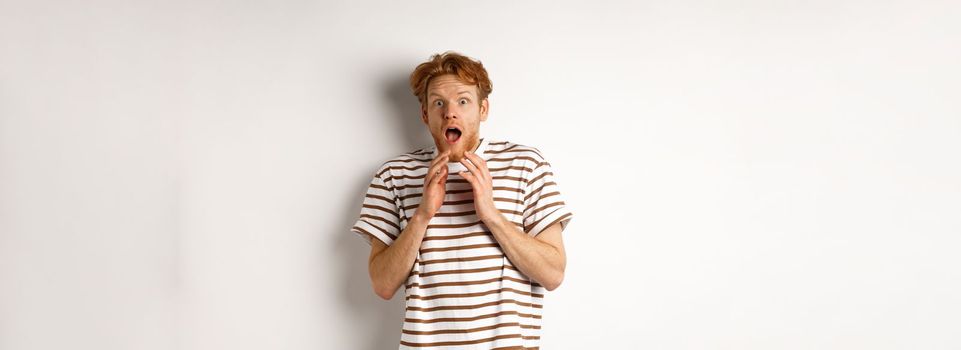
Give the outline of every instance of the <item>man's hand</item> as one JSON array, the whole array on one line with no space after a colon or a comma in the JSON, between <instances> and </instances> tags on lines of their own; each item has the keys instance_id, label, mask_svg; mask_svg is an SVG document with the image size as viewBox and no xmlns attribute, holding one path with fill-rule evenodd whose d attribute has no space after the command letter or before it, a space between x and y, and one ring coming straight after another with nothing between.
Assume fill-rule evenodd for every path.
<instances>
[{"instance_id":1,"label":"man's hand","mask_svg":"<svg viewBox=\"0 0 961 350\"><path fill-rule=\"evenodd\" d=\"M501 213L497 209L493 201L493 191L492 178L484 160L479 156L472 152L465 152L465 158L460 161L468 170L468 171L458 173L465 178L471 185L473 190L475 209L478 218L485 223L490 224L492 221L502 217Z\"/></svg>"},{"instance_id":2,"label":"man's hand","mask_svg":"<svg viewBox=\"0 0 961 350\"><path fill-rule=\"evenodd\" d=\"M461 162L469 171L460 173L471 185L473 190L476 214L488 228L504 253L514 266L521 272L550 291L556 289L562 282L566 265L566 258L561 237L562 226L558 222L545 229L536 237L532 237L516 224L510 221L496 209L493 199L493 180L485 161L477 155L469 151Z\"/></svg>"},{"instance_id":3,"label":"man's hand","mask_svg":"<svg viewBox=\"0 0 961 350\"><path fill-rule=\"evenodd\" d=\"M446 150L440 154L432 161L424 180L421 202L415 212L415 216L419 215L424 219L428 220L434 216L443 204L446 192L446 181L448 177L448 169L447 164L450 152L450 150Z\"/></svg>"}]
</instances>

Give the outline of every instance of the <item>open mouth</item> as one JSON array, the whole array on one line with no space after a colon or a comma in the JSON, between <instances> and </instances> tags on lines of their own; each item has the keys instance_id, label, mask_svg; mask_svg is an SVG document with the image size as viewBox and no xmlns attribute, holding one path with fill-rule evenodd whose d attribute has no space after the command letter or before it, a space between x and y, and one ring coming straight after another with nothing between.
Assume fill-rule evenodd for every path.
<instances>
[{"instance_id":1,"label":"open mouth","mask_svg":"<svg viewBox=\"0 0 961 350\"><path fill-rule=\"evenodd\" d=\"M455 127L452 127L447 129L445 133L446 139L447 140L449 144L453 144L457 142L462 135L462 131Z\"/></svg>"}]
</instances>

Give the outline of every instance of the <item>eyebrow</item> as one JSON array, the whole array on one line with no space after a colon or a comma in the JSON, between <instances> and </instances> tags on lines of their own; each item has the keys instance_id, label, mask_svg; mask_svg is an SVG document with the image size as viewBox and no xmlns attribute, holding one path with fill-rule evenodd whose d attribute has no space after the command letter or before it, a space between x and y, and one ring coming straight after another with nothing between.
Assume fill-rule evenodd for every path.
<instances>
[{"instance_id":1,"label":"eyebrow","mask_svg":"<svg viewBox=\"0 0 961 350\"><path fill-rule=\"evenodd\" d=\"M464 90L457 93L458 95L468 93L466 94L471 94L471 91ZM434 96L443 97L442 95L432 92L428 95L430 96Z\"/></svg>"}]
</instances>

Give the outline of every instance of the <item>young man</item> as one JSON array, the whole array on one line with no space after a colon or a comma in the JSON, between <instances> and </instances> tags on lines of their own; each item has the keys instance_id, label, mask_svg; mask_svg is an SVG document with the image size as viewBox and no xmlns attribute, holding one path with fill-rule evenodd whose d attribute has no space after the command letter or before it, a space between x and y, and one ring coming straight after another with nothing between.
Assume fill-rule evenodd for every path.
<instances>
[{"instance_id":1,"label":"young man","mask_svg":"<svg viewBox=\"0 0 961 350\"><path fill-rule=\"evenodd\" d=\"M453 52L433 56L414 70L410 78L411 89L421 103L421 117L436 145L401 155L387 161L377 170L367 191L359 219L351 230L370 242L369 272L374 291L384 299L391 299L400 286L404 284L407 309L399 348L487 349L502 348L538 348L544 291L557 288L563 279L566 260L561 234L572 216L562 199L549 164L536 148L504 141L495 141L480 135L480 124L487 119L492 86L485 69L480 62Z\"/></svg>"}]
</instances>

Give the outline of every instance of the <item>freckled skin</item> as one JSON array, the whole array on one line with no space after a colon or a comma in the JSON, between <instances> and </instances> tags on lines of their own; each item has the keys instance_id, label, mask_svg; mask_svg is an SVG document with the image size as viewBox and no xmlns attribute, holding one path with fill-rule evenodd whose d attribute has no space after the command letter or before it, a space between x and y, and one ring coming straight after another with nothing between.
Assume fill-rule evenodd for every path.
<instances>
[{"instance_id":1,"label":"freckled skin","mask_svg":"<svg viewBox=\"0 0 961 350\"><path fill-rule=\"evenodd\" d=\"M449 161L458 162L464 158L464 153L475 150L479 145L480 134L479 136L480 123L487 120L489 105L488 100L478 101L478 86L462 83L455 75L441 75L430 80L427 90L427 99L421 110L422 114L422 120L431 134L439 153L443 152L450 148L451 152ZM452 125L456 125L462 132L461 138L453 145L449 145L446 138L446 129Z\"/></svg>"}]
</instances>

